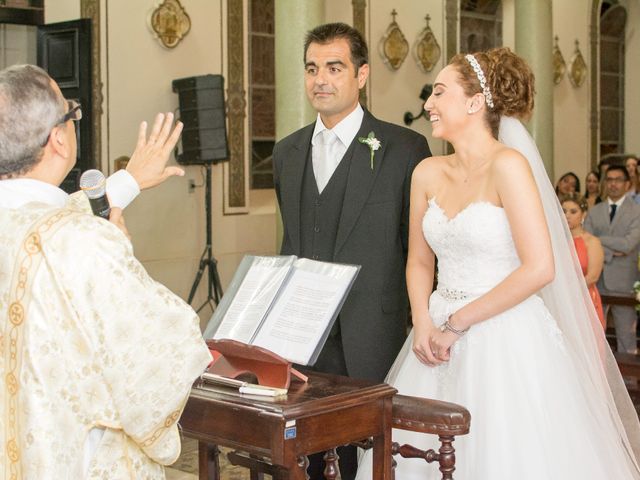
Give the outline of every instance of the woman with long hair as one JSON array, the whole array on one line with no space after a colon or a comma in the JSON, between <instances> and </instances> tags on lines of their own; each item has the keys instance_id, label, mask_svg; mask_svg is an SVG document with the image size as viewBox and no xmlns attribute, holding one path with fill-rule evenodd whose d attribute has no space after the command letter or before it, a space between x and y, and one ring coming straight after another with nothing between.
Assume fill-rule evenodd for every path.
<instances>
[{"instance_id":1,"label":"woman with long hair","mask_svg":"<svg viewBox=\"0 0 640 480\"><path fill-rule=\"evenodd\" d=\"M560 198L561 203L572 237L582 272L590 295L603 329L606 329L606 325L601 298L598 290L596 284L602 272L604 263L604 251L600 240L595 236L586 231L583 227L583 223L588 211L588 204L585 198L577 193L573 193Z\"/></svg>"},{"instance_id":2,"label":"woman with long hair","mask_svg":"<svg viewBox=\"0 0 640 480\"><path fill-rule=\"evenodd\" d=\"M588 173L585 180L585 193L584 197L587 202L588 209L602 201L601 194L601 186L600 175L597 171L593 170Z\"/></svg>"},{"instance_id":3,"label":"woman with long hair","mask_svg":"<svg viewBox=\"0 0 640 480\"><path fill-rule=\"evenodd\" d=\"M580 181L578 177L575 173L571 172L567 172L560 177L556 184L555 190L557 195L564 195L580 191Z\"/></svg>"}]
</instances>

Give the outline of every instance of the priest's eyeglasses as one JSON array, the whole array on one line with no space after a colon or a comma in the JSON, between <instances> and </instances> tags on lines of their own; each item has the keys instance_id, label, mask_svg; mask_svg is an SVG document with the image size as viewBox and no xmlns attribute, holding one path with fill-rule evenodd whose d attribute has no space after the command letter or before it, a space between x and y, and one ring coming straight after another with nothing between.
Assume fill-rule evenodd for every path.
<instances>
[{"instance_id":1,"label":"priest's eyeglasses","mask_svg":"<svg viewBox=\"0 0 640 480\"><path fill-rule=\"evenodd\" d=\"M66 100L68 105L68 109L67 113L63 116L57 124L63 124L70 120L77 121L82 120L82 112L80 103L74 100Z\"/></svg>"}]
</instances>

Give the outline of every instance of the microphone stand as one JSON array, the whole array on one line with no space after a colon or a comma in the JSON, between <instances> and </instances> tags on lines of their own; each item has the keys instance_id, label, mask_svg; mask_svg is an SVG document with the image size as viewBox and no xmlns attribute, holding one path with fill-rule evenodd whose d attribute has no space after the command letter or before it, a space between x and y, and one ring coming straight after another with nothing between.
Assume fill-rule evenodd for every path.
<instances>
[{"instance_id":1,"label":"microphone stand","mask_svg":"<svg viewBox=\"0 0 640 480\"><path fill-rule=\"evenodd\" d=\"M199 284L206 268L208 277L207 288L207 297L204 303L195 311L198 313L207 305L211 305L212 311L218 304L223 293L217 266L217 261L214 257L212 251L212 237L211 214L210 210L211 206L211 163L205 165L206 170L205 189L206 240L206 246L200 258L198 270L189 294L187 303L191 304Z\"/></svg>"}]
</instances>

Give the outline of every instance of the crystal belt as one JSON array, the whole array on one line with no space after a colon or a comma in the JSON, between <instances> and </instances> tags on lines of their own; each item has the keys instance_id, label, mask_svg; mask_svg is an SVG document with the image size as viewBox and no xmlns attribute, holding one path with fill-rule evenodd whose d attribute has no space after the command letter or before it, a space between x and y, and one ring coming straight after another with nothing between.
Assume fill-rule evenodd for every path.
<instances>
[{"instance_id":1,"label":"crystal belt","mask_svg":"<svg viewBox=\"0 0 640 480\"><path fill-rule=\"evenodd\" d=\"M438 287L436 291L442 297L447 300L452 301L463 300L469 298L470 295L466 292L459 290L448 288L444 288Z\"/></svg>"}]
</instances>

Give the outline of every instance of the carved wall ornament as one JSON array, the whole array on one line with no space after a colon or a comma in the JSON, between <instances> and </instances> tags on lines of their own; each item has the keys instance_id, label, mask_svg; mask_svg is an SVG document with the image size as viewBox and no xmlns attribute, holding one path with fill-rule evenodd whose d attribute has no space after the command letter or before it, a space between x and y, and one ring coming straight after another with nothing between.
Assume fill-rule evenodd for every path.
<instances>
[{"instance_id":1,"label":"carved wall ornament","mask_svg":"<svg viewBox=\"0 0 640 480\"><path fill-rule=\"evenodd\" d=\"M100 169L102 166L102 131L103 99L103 84L101 78L101 61L100 0L81 0L80 4L81 10L81 18L91 18L92 49L91 53L92 61L92 70L91 74L92 80L92 114L93 144L93 163L96 168Z\"/></svg>"},{"instance_id":2,"label":"carved wall ornament","mask_svg":"<svg viewBox=\"0 0 640 480\"><path fill-rule=\"evenodd\" d=\"M246 213L249 205L249 174L248 161L246 157L246 136L245 121L247 114L247 92L245 86L245 68L244 45L245 38L244 21L245 12L243 0L227 0L227 7L227 83L227 106L228 138L230 154L229 162L225 162L225 172L223 214L235 214Z\"/></svg>"},{"instance_id":3,"label":"carved wall ornament","mask_svg":"<svg viewBox=\"0 0 640 480\"><path fill-rule=\"evenodd\" d=\"M584 82L586 78L587 74L587 66L585 62L579 47L579 42L577 39L575 42L576 47L575 48L574 54L570 63L569 76L570 80L574 87L580 87Z\"/></svg>"},{"instance_id":4,"label":"carved wall ornament","mask_svg":"<svg viewBox=\"0 0 640 480\"><path fill-rule=\"evenodd\" d=\"M404 35L395 20L397 13L394 8L391 13L393 20L389 25L379 44L380 53L385 64L387 64L391 69L396 70L400 68L406 57L409 51L409 45Z\"/></svg>"},{"instance_id":5,"label":"carved wall ornament","mask_svg":"<svg viewBox=\"0 0 640 480\"><path fill-rule=\"evenodd\" d=\"M366 0L352 0L352 7L353 27L357 29L362 34L363 38L367 38L366 23L366 10L367 4ZM369 88L370 82L367 82L366 86L360 90L360 104L366 107L368 105L367 88Z\"/></svg>"},{"instance_id":6,"label":"carved wall ornament","mask_svg":"<svg viewBox=\"0 0 640 480\"><path fill-rule=\"evenodd\" d=\"M164 0L153 12L151 18L151 25L153 30L162 44L168 48L174 48L190 30L191 26L191 22L189 17L179 0Z\"/></svg>"},{"instance_id":7,"label":"carved wall ornament","mask_svg":"<svg viewBox=\"0 0 640 480\"><path fill-rule=\"evenodd\" d=\"M430 19L430 15L427 14L425 18L426 22L426 26L419 35L414 47L414 52L418 66L426 73L431 71L440 59L441 55L441 49L433 32L429 25Z\"/></svg>"},{"instance_id":8,"label":"carved wall ornament","mask_svg":"<svg viewBox=\"0 0 640 480\"><path fill-rule=\"evenodd\" d=\"M566 72L566 64L558 45L559 37L555 35L555 44L553 50L552 56L553 62L553 80L556 85L560 83Z\"/></svg>"}]
</instances>

